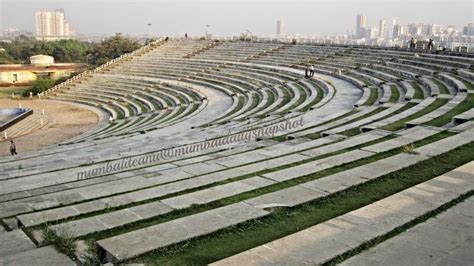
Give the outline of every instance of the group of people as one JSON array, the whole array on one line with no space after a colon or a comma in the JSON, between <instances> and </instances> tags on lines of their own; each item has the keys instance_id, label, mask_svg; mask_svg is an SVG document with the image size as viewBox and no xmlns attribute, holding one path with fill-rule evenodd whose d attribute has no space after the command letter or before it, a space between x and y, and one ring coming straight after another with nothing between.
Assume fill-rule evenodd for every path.
<instances>
[{"instance_id":1,"label":"group of people","mask_svg":"<svg viewBox=\"0 0 474 266\"><path fill-rule=\"evenodd\" d=\"M314 76L314 67L312 65L308 68L307 66L305 69L305 78L309 78Z\"/></svg>"},{"instance_id":2,"label":"group of people","mask_svg":"<svg viewBox=\"0 0 474 266\"><path fill-rule=\"evenodd\" d=\"M418 48L417 45L417 41L413 36L410 40L409 44L409 48L412 49ZM426 47L427 50L433 50L434 48L434 44L435 44L434 40L430 38L428 41L428 43Z\"/></svg>"}]
</instances>

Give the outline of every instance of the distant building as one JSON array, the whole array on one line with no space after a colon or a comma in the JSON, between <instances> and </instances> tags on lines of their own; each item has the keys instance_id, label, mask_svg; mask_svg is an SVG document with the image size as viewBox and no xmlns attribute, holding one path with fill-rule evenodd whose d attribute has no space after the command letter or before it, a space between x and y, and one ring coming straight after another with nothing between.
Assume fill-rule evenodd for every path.
<instances>
[{"instance_id":1,"label":"distant building","mask_svg":"<svg viewBox=\"0 0 474 266\"><path fill-rule=\"evenodd\" d=\"M451 25L450 25L446 27L445 34L450 35L455 33L456 31L455 27Z\"/></svg>"},{"instance_id":2,"label":"distant building","mask_svg":"<svg viewBox=\"0 0 474 266\"><path fill-rule=\"evenodd\" d=\"M422 31L422 25L420 24L411 24L409 25L408 26L408 33L412 36L417 36L421 35Z\"/></svg>"},{"instance_id":3,"label":"distant building","mask_svg":"<svg viewBox=\"0 0 474 266\"><path fill-rule=\"evenodd\" d=\"M365 30L365 38L370 39L375 39L379 36L378 31L379 30L375 27L370 27L366 29Z\"/></svg>"},{"instance_id":4,"label":"distant building","mask_svg":"<svg viewBox=\"0 0 474 266\"><path fill-rule=\"evenodd\" d=\"M441 25L433 24L432 26L431 24L431 29L429 30L428 35L433 36L437 36L441 34L442 33L442 29Z\"/></svg>"},{"instance_id":5,"label":"distant building","mask_svg":"<svg viewBox=\"0 0 474 266\"><path fill-rule=\"evenodd\" d=\"M55 63L53 57L45 55L36 55L30 57L31 64L14 64L0 65L0 86L21 85L27 85L38 78L46 78L57 79L62 77L66 77L75 72L82 72L87 67L83 64Z\"/></svg>"},{"instance_id":6,"label":"distant building","mask_svg":"<svg viewBox=\"0 0 474 266\"><path fill-rule=\"evenodd\" d=\"M379 25L379 36L380 38L384 38L385 36L385 20L381 19Z\"/></svg>"},{"instance_id":7,"label":"distant building","mask_svg":"<svg viewBox=\"0 0 474 266\"><path fill-rule=\"evenodd\" d=\"M365 36L366 18L367 17L362 14L358 14L357 16L356 25L356 37L359 38L364 38Z\"/></svg>"},{"instance_id":8,"label":"distant building","mask_svg":"<svg viewBox=\"0 0 474 266\"><path fill-rule=\"evenodd\" d=\"M276 32L277 36L282 37L284 37L286 35L285 30L285 24L284 19L282 16L277 22L277 28Z\"/></svg>"},{"instance_id":9,"label":"distant building","mask_svg":"<svg viewBox=\"0 0 474 266\"><path fill-rule=\"evenodd\" d=\"M408 35L408 27L404 25L398 25L400 24L393 26L393 39L401 38L407 35Z\"/></svg>"},{"instance_id":10,"label":"distant building","mask_svg":"<svg viewBox=\"0 0 474 266\"><path fill-rule=\"evenodd\" d=\"M21 35L30 36L34 35L33 34L33 33L29 31L12 28L8 28L3 31L3 36L6 37L17 37Z\"/></svg>"},{"instance_id":11,"label":"distant building","mask_svg":"<svg viewBox=\"0 0 474 266\"><path fill-rule=\"evenodd\" d=\"M395 28L398 24L398 18L393 18L392 20L392 24L391 31L389 36L393 39L393 38L397 38L393 35L395 35Z\"/></svg>"},{"instance_id":12,"label":"distant building","mask_svg":"<svg viewBox=\"0 0 474 266\"><path fill-rule=\"evenodd\" d=\"M36 38L39 40L47 40L68 39L70 35L69 25L66 21L64 11L63 9L58 9L51 12L40 11L36 12Z\"/></svg>"},{"instance_id":13,"label":"distant building","mask_svg":"<svg viewBox=\"0 0 474 266\"><path fill-rule=\"evenodd\" d=\"M463 27L463 35L470 36L474 36L474 23L471 23L467 25L468 26Z\"/></svg>"},{"instance_id":14,"label":"distant building","mask_svg":"<svg viewBox=\"0 0 474 266\"><path fill-rule=\"evenodd\" d=\"M30 57L30 63L31 65L40 66L50 66L54 64L54 57L46 55L36 55Z\"/></svg>"}]
</instances>

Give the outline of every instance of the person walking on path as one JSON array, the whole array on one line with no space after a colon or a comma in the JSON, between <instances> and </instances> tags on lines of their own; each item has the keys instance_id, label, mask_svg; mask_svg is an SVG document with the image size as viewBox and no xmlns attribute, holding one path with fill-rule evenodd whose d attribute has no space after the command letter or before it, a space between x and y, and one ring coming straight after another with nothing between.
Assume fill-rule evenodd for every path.
<instances>
[{"instance_id":1,"label":"person walking on path","mask_svg":"<svg viewBox=\"0 0 474 266\"><path fill-rule=\"evenodd\" d=\"M312 64L310 67L310 77L313 77L314 75L314 68Z\"/></svg>"},{"instance_id":2,"label":"person walking on path","mask_svg":"<svg viewBox=\"0 0 474 266\"><path fill-rule=\"evenodd\" d=\"M15 155L17 154L16 149L16 145L13 140L11 140L10 151L11 155Z\"/></svg>"},{"instance_id":3,"label":"person walking on path","mask_svg":"<svg viewBox=\"0 0 474 266\"><path fill-rule=\"evenodd\" d=\"M306 65L305 72L305 78L306 78L310 77L308 75L308 68Z\"/></svg>"}]
</instances>

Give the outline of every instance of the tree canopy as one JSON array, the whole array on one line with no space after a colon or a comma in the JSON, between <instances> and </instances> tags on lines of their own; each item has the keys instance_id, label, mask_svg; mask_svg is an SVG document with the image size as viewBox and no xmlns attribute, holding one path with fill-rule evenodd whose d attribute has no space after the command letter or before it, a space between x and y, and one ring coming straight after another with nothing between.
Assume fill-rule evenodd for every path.
<instances>
[{"instance_id":1,"label":"tree canopy","mask_svg":"<svg viewBox=\"0 0 474 266\"><path fill-rule=\"evenodd\" d=\"M9 63L28 63L29 57L33 55L42 54L53 56L57 62L61 62L78 63L85 62L85 54L87 50L93 44L71 40L62 40L46 42L29 39L20 38L9 43L0 43L0 47L2 47L6 56L14 61Z\"/></svg>"},{"instance_id":2,"label":"tree canopy","mask_svg":"<svg viewBox=\"0 0 474 266\"><path fill-rule=\"evenodd\" d=\"M118 57L123 54L131 52L137 49L141 46L137 41L124 37L122 34L118 33L114 36L106 39L100 43L94 46L86 52L90 55L89 58L89 62L95 65L100 65L110 60Z\"/></svg>"},{"instance_id":3,"label":"tree canopy","mask_svg":"<svg viewBox=\"0 0 474 266\"><path fill-rule=\"evenodd\" d=\"M121 55L140 48L140 43L132 39L123 36L120 32L114 36L106 39L100 43L91 43L74 40L40 41L25 36L21 36L10 43L0 43L0 64L28 63L29 57L33 55L41 54L53 56L56 62L69 63L89 63L95 67Z\"/></svg>"}]
</instances>

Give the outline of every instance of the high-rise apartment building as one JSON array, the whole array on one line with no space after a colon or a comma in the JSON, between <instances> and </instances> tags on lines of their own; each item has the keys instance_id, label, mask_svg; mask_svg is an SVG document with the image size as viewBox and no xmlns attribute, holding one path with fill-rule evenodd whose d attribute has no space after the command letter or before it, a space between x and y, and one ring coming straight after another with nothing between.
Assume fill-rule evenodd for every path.
<instances>
[{"instance_id":1,"label":"high-rise apartment building","mask_svg":"<svg viewBox=\"0 0 474 266\"><path fill-rule=\"evenodd\" d=\"M366 16L363 15L363 14L359 14L357 15L356 28L356 37L359 38L364 38L365 36L366 20Z\"/></svg>"},{"instance_id":2,"label":"high-rise apartment building","mask_svg":"<svg viewBox=\"0 0 474 266\"><path fill-rule=\"evenodd\" d=\"M276 32L277 36L282 37L284 37L286 33L285 32L285 26L284 19L282 16L277 22L277 30Z\"/></svg>"},{"instance_id":3,"label":"high-rise apartment building","mask_svg":"<svg viewBox=\"0 0 474 266\"><path fill-rule=\"evenodd\" d=\"M39 40L51 40L64 39L70 37L70 32L69 25L66 21L64 11L63 9L58 9L52 12L46 11L36 11L36 38Z\"/></svg>"},{"instance_id":4,"label":"high-rise apartment building","mask_svg":"<svg viewBox=\"0 0 474 266\"><path fill-rule=\"evenodd\" d=\"M379 25L379 36L380 38L384 38L385 36L385 20L381 19Z\"/></svg>"}]
</instances>

